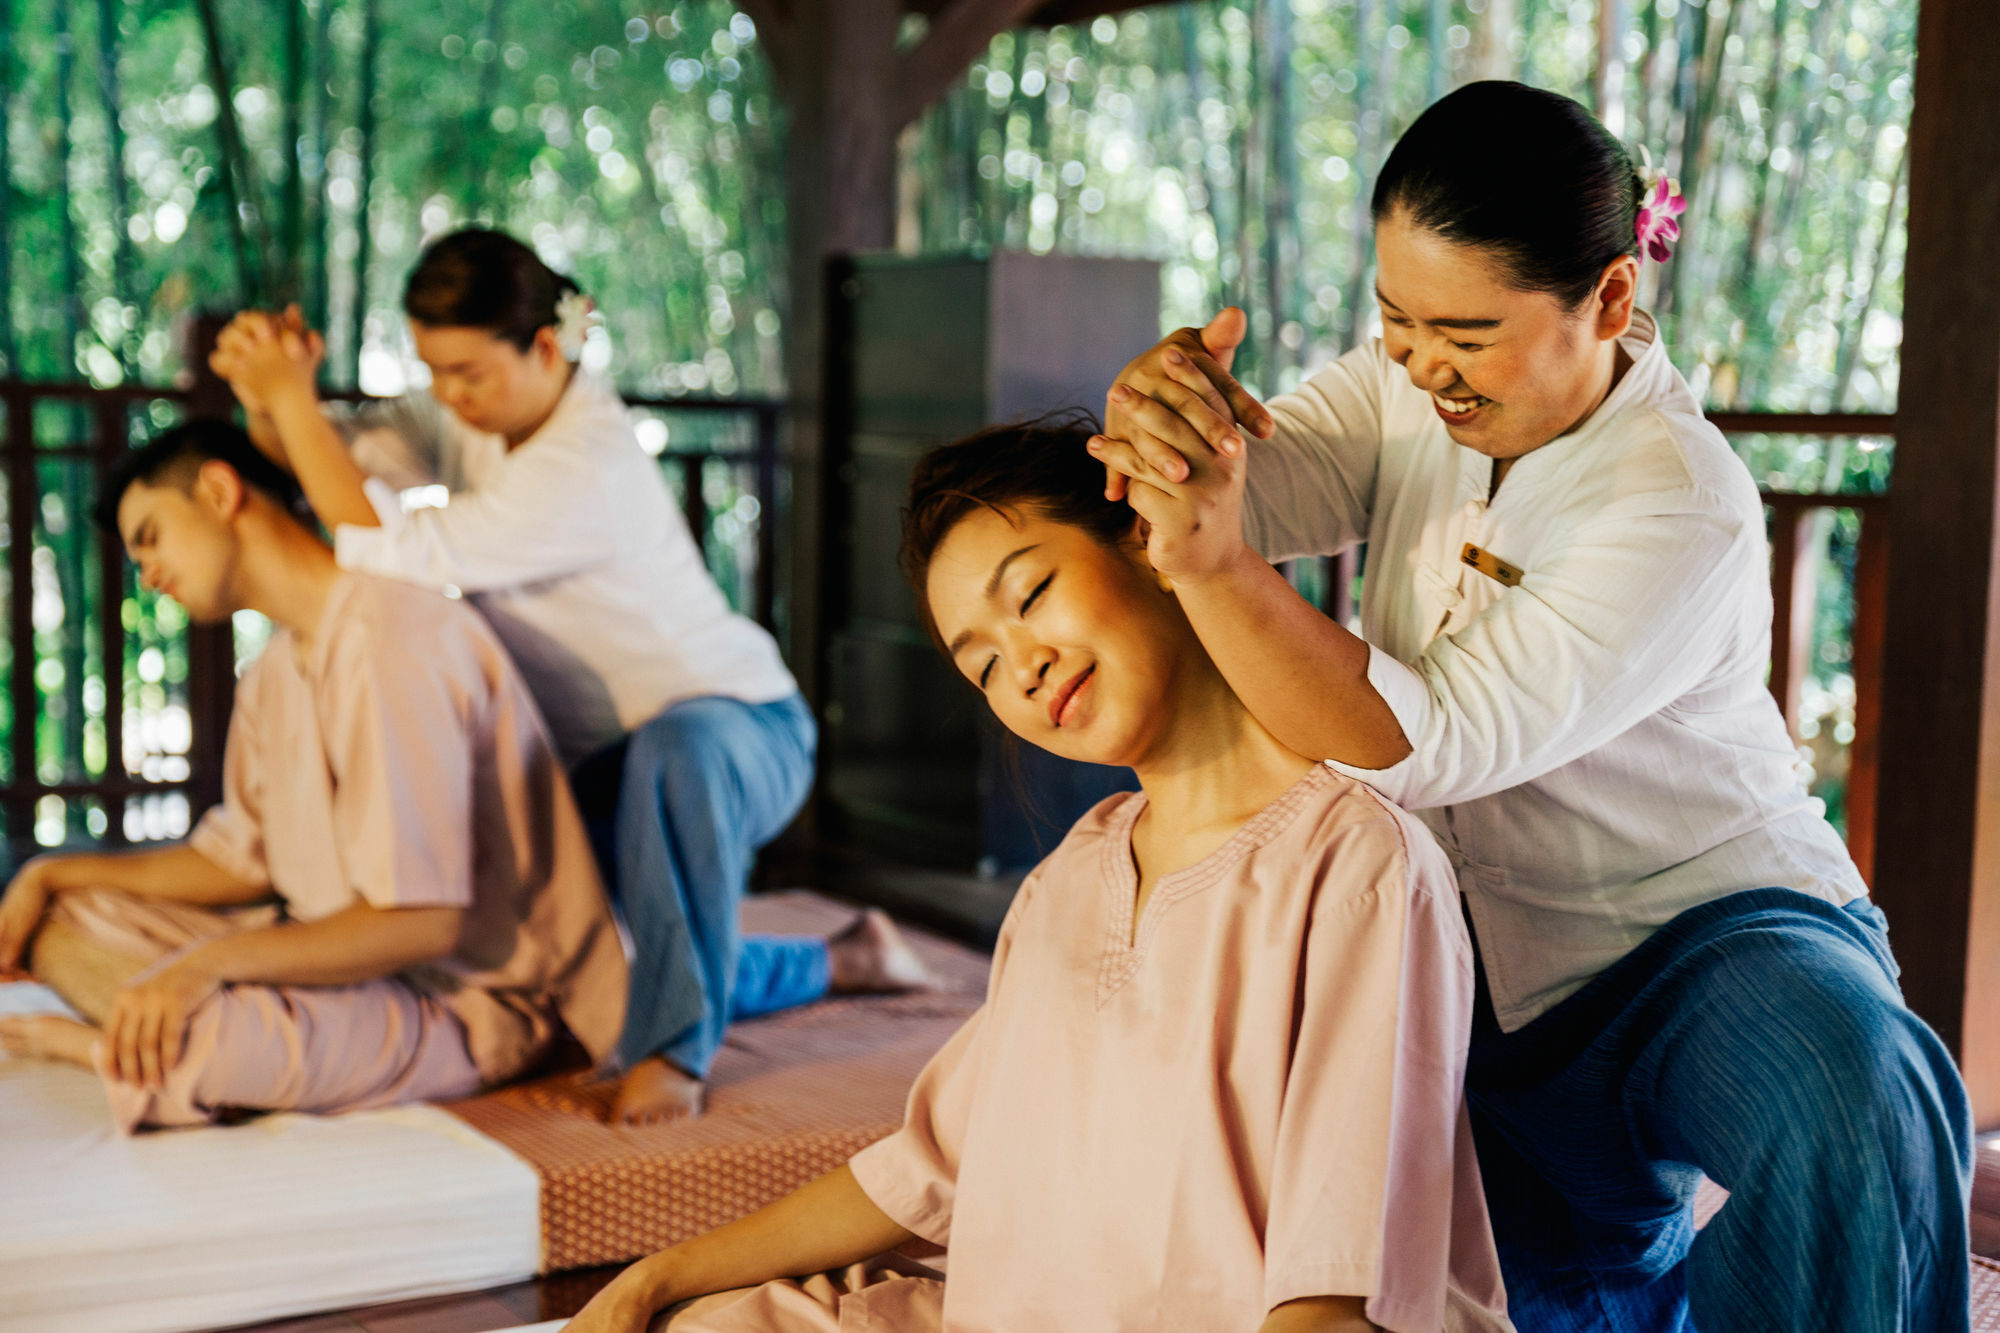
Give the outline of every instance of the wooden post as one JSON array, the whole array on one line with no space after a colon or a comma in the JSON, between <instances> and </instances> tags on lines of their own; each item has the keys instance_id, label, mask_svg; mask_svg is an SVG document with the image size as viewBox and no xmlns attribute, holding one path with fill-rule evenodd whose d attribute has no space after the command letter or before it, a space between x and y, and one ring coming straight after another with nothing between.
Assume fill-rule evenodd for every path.
<instances>
[{"instance_id":1,"label":"wooden post","mask_svg":"<svg viewBox=\"0 0 2000 1333\"><path fill-rule=\"evenodd\" d=\"M189 703L192 737L190 753L191 780L188 789L191 819L198 819L202 812L221 801L223 761L228 725L234 707L235 656L232 624L226 621L218 626L189 625ZM187 358L188 414L193 419L229 418L234 412L235 400L226 383L210 370L207 359L228 317L207 312L196 317L189 330Z\"/></svg>"},{"instance_id":2,"label":"wooden post","mask_svg":"<svg viewBox=\"0 0 2000 1333\"><path fill-rule=\"evenodd\" d=\"M1909 1002L1959 1056L1980 1128L2000 1127L2000 692L1994 689L2000 658L2000 337L2000 134L1992 72L2000 63L2000 32L1989 0L1922 0L1918 25L1895 495L1891 511L1875 893L1890 921Z\"/></svg>"},{"instance_id":3,"label":"wooden post","mask_svg":"<svg viewBox=\"0 0 2000 1333\"><path fill-rule=\"evenodd\" d=\"M1853 596L1854 616L1851 637L1851 669L1855 685L1854 736L1850 749L1846 795L1848 847L1864 879L1873 884L1877 839L1883 658L1886 646L1885 617L1888 593L1888 513L1879 502L1873 506L1856 506L1858 528Z\"/></svg>"},{"instance_id":4,"label":"wooden post","mask_svg":"<svg viewBox=\"0 0 2000 1333\"><path fill-rule=\"evenodd\" d=\"M1817 510L1790 497L1766 497L1773 510L1771 539L1772 559L1773 625L1769 686L1782 711L1789 734L1798 740L1803 685L1809 666L1810 641L1817 592L1816 547L1811 538Z\"/></svg>"}]
</instances>

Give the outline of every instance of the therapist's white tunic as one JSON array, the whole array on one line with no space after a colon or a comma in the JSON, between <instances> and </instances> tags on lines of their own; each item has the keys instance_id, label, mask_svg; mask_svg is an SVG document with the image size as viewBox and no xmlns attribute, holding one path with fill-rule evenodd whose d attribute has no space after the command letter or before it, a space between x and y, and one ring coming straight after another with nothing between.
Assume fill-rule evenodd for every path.
<instances>
[{"instance_id":1,"label":"therapist's white tunic","mask_svg":"<svg viewBox=\"0 0 2000 1333\"><path fill-rule=\"evenodd\" d=\"M1841 904L1867 893L1846 848L1805 792L1782 718L1766 686L1772 611L1764 514L1754 483L1664 354L1651 318L1640 313L1623 345L1634 363L1586 425L1517 460L1489 505L1492 460L1452 442L1431 403L1376 341L1356 349L1269 407L1278 425L1273 441L1252 445L1245 522L1249 541L1272 561L1369 543L1360 618L1371 652L1369 678L1399 720L1414 752L1387 770L1342 768L1420 815L1452 857L1468 904L1500 1025L1512 1031L1554 1006L1680 911L1739 890L1782 886ZM1468 541L1525 572L1511 590L1460 561Z\"/></svg>"},{"instance_id":2,"label":"therapist's white tunic","mask_svg":"<svg viewBox=\"0 0 2000 1333\"><path fill-rule=\"evenodd\" d=\"M378 529L344 525L335 532L336 557L344 568L462 590L488 618L526 680L565 762L572 764L686 698L716 695L762 704L790 696L797 687L769 633L732 609L712 577L656 462L638 444L627 408L605 380L579 368L547 423L512 451L500 437L472 429L423 392L376 404L336 421L370 481L366 488L383 524ZM398 491L441 484L450 496L445 506L403 510Z\"/></svg>"}]
</instances>

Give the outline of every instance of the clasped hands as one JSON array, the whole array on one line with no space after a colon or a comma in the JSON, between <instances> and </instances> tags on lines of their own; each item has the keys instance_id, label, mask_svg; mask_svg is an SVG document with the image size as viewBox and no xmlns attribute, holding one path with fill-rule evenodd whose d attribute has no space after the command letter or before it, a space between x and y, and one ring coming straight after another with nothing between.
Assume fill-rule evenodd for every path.
<instances>
[{"instance_id":1,"label":"clasped hands","mask_svg":"<svg viewBox=\"0 0 2000 1333\"><path fill-rule=\"evenodd\" d=\"M1105 433L1090 439L1090 453L1107 467L1107 499L1125 499L1142 518L1149 560L1157 573L1178 587L1223 573L1249 553L1242 534L1242 504L1246 470L1244 427L1263 439L1275 429L1271 416L1229 373L1248 324L1240 309L1224 309L1205 329L1181 328L1126 366L1107 396Z\"/></svg>"},{"instance_id":2,"label":"clasped hands","mask_svg":"<svg viewBox=\"0 0 2000 1333\"><path fill-rule=\"evenodd\" d=\"M295 303L278 313L254 310L240 311L219 334L209 361L210 369L229 384L246 410L253 415L267 415L273 400L289 393L317 394L314 385L325 351L322 335L306 326L300 309Z\"/></svg>"}]
</instances>

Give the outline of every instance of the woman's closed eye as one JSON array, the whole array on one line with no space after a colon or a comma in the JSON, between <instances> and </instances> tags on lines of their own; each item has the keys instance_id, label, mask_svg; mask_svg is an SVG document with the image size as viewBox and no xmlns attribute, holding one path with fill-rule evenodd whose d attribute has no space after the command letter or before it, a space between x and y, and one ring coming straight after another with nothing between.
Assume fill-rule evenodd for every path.
<instances>
[{"instance_id":1,"label":"woman's closed eye","mask_svg":"<svg viewBox=\"0 0 2000 1333\"><path fill-rule=\"evenodd\" d=\"M990 679L998 661L997 655L988 658L977 679L977 684L982 691L988 687Z\"/></svg>"},{"instance_id":2,"label":"woman's closed eye","mask_svg":"<svg viewBox=\"0 0 2000 1333\"><path fill-rule=\"evenodd\" d=\"M1029 592L1020 609L1020 614L1025 616L1041 597L1053 581L1056 574L1052 571Z\"/></svg>"}]
</instances>

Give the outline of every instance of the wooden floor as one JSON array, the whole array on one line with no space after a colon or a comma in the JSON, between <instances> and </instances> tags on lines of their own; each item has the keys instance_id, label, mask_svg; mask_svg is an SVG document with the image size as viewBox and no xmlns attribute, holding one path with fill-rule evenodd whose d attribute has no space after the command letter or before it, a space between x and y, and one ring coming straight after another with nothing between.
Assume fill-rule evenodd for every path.
<instances>
[{"instance_id":1,"label":"wooden floor","mask_svg":"<svg viewBox=\"0 0 2000 1333\"><path fill-rule=\"evenodd\" d=\"M573 1316L620 1270L615 1266L570 1272L484 1292L421 1299L240 1327L230 1333L484 1333Z\"/></svg>"}]
</instances>

